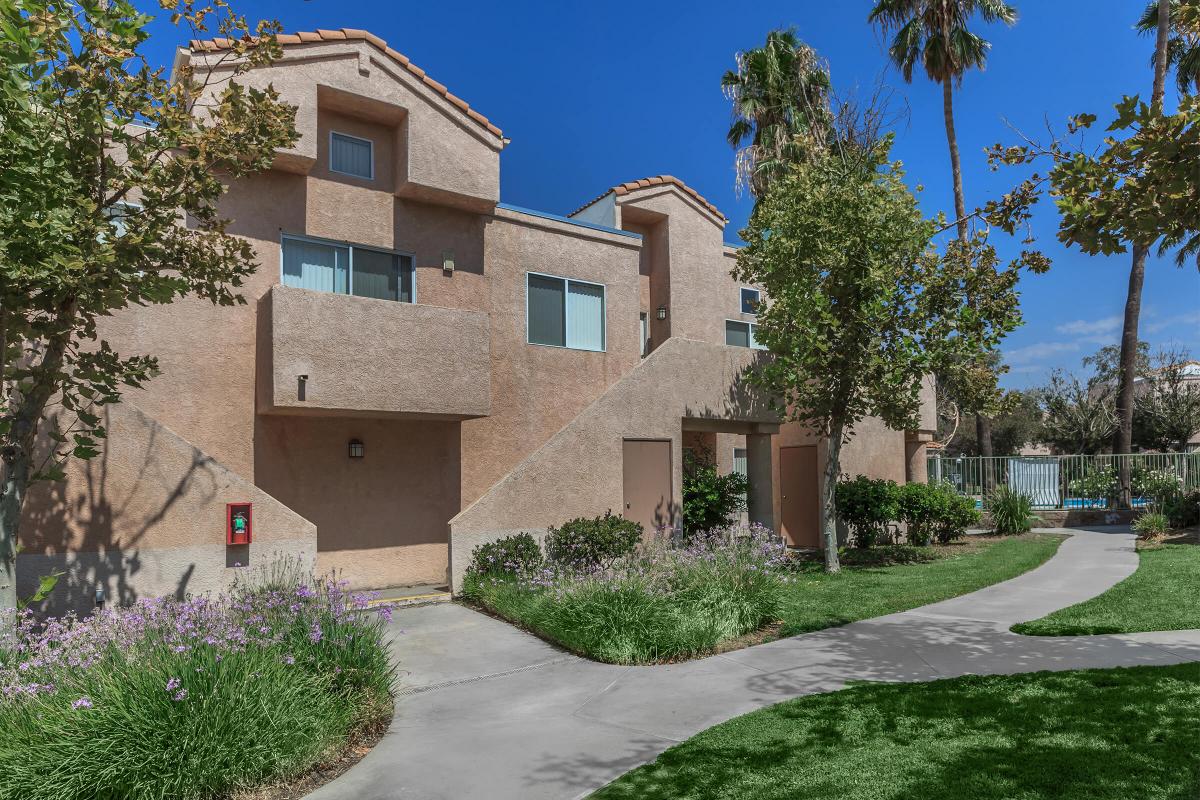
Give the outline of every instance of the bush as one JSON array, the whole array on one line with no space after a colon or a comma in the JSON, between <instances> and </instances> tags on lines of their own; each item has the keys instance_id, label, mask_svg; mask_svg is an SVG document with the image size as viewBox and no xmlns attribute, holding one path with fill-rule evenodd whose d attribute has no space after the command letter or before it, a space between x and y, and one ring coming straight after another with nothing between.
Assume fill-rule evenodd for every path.
<instances>
[{"instance_id":1,"label":"bush","mask_svg":"<svg viewBox=\"0 0 1200 800\"><path fill-rule=\"evenodd\" d=\"M1182 494L1183 479L1173 471L1168 469L1156 470L1149 470L1138 467L1132 470L1131 479L1131 488L1134 496L1147 499L1154 508L1161 510L1166 503Z\"/></svg>"},{"instance_id":2,"label":"bush","mask_svg":"<svg viewBox=\"0 0 1200 800\"><path fill-rule=\"evenodd\" d=\"M472 560L467 572L480 575L495 574L526 575L541 567L544 561L541 549L535 539L527 532L506 537L479 545L472 551Z\"/></svg>"},{"instance_id":3,"label":"bush","mask_svg":"<svg viewBox=\"0 0 1200 800\"><path fill-rule=\"evenodd\" d=\"M1179 494L1165 502L1163 510L1172 528L1181 529L1189 528L1200 524L1200 490L1195 490L1186 494Z\"/></svg>"},{"instance_id":4,"label":"bush","mask_svg":"<svg viewBox=\"0 0 1200 800\"><path fill-rule=\"evenodd\" d=\"M1001 535L1016 535L1029 532L1038 519L1033 513L1032 500L1028 495L1014 491L1006 485L998 486L987 501L987 508L991 516L994 532Z\"/></svg>"},{"instance_id":5,"label":"bush","mask_svg":"<svg viewBox=\"0 0 1200 800\"><path fill-rule=\"evenodd\" d=\"M1132 524L1132 528L1141 538L1153 539L1166 534L1170 527L1169 521L1165 514L1158 512L1151 511L1142 514L1136 518Z\"/></svg>"},{"instance_id":6,"label":"bush","mask_svg":"<svg viewBox=\"0 0 1200 800\"><path fill-rule=\"evenodd\" d=\"M1091 468L1081 476L1071 480L1068 487L1070 493L1072 497L1088 500L1098 500L1103 502L1108 506L1112 505L1118 493L1118 478L1116 469L1110 465L1097 468Z\"/></svg>"},{"instance_id":7,"label":"bush","mask_svg":"<svg viewBox=\"0 0 1200 800\"><path fill-rule=\"evenodd\" d=\"M899 488L895 482L888 480L875 480L860 475L853 480L839 481L836 487L835 505L838 518L848 527L854 546L864 548L890 540L889 524L897 520L899 516Z\"/></svg>"},{"instance_id":8,"label":"bush","mask_svg":"<svg viewBox=\"0 0 1200 800\"><path fill-rule=\"evenodd\" d=\"M942 545L964 536L967 528L979 522L980 515L972 499L959 494L950 483L943 482L931 484L910 483L901 488L898 494L899 517L907 524L910 544L921 546L926 545L935 540Z\"/></svg>"},{"instance_id":9,"label":"bush","mask_svg":"<svg viewBox=\"0 0 1200 800\"><path fill-rule=\"evenodd\" d=\"M633 552L643 535L643 529L639 523L614 515L609 511L603 517L574 519L557 528L550 528L545 540L546 556L554 565L580 571L588 571L607 567L618 558Z\"/></svg>"},{"instance_id":10,"label":"bush","mask_svg":"<svg viewBox=\"0 0 1200 800\"><path fill-rule=\"evenodd\" d=\"M711 452L705 451L698 456L690 449L684 451L684 465L682 485L683 515L684 530L686 535L727 527L735 523L738 514L746 508L746 495L748 484L747 477L735 471L721 476L713 462Z\"/></svg>"},{"instance_id":11,"label":"bush","mask_svg":"<svg viewBox=\"0 0 1200 800\"><path fill-rule=\"evenodd\" d=\"M602 569L588 572L550 567L529 579L468 577L466 584L472 598L493 612L585 656L610 663L647 663L708 653L721 641L748 633L779 617L785 578L776 567L786 556L786 549L778 537L760 526L753 526L739 535L720 530L691 537L686 547L675 547L663 536Z\"/></svg>"},{"instance_id":12,"label":"bush","mask_svg":"<svg viewBox=\"0 0 1200 800\"><path fill-rule=\"evenodd\" d=\"M73 616L41 622L22 612L15 627L0 639L0 798L62 800L89 798L209 798L302 772L338 748L355 732L382 727L390 715L394 672L379 615L360 613L367 601L331 579L271 586L239 585L225 598L143 600L131 608L107 609L83 620Z\"/></svg>"}]
</instances>

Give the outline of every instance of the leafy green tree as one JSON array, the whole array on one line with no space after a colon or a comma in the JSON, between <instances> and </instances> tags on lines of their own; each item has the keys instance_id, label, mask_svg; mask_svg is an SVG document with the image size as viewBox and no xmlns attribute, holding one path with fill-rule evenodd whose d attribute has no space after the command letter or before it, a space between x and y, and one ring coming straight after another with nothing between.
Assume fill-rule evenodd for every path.
<instances>
[{"instance_id":1,"label":"leafy green tree","mask_svg":"<svg viewBox=\"0 0 1200 800\"><path fill-rule=\"evenodd\" d=\"M1048 175L1033 174L1001 200L987 205L987 219L1009 231L1028 220L1046 182L1060 212L1058 239L1091 255L1133 252L1122 331L1118 388L1116 397L1117 425L1112 444L1113 453L1128 453L1132 450L1133 420L1138 364L1138 333L1146 260L1156 243L1160 254L1179 248L1175 260L1181 266L1193 257L1200 267L1200 172L1200 97L1185 94L1174 114L1165 114L1164 105L1172 0L1159 0L1154 81L1149 105L1136 96L1126 97L1115 106L1115 119L1108 125L1101 149L1077 147L1057 139L1045 145L1030 141L1015 147L994 146L989 156L992 164L1026 164L1047 158L1053 165ZM1094 126L1097 116L1083 113L1071 119L1067 132L1075 134ZM1127 507L1130 497L1129 464L1121 463L1121 504Z\"/></svg>"},{"instance_id":2,"label":"leafy green tree","mask_svg":"<svg viewBox=\"0 0 1200 800\"><path fill-rule=\"evenodd\" d=\"M835 488L841 471L840 450L864 417L877 416L898 430L916 425L922 376L982 360L1020 320L1015 289L1018 265L998 270L994 250L979 240L966 247L954 239L943 259L930 247L936 224L923 218L898 163L889 162L890 134L869 148L834 146L826 157L797 165L774 182L758 203L742 236L748 244L738 253L735 278L763 286L770 301L759 312L756 337L773 355L753 367L748 379L774 397L780 412L829 438L821 501L821 522L827 570L838 571ZM981 298L968 309L967 296Z\"/></svg>"},{"instance_id":3,"label":"leafy green tree","mask_svg":"<svg viewBox=\"0 0 1200 800\"><path fill-rule=\"evenodd\" d=\"M997 412L992 421L993 453L998 456L1017 455L1027 445L1037 441L1041 430L1041 411L1036 397L1032 392L1013 390L1005 392L999 403ZM960 426L946 445L944 453L947 457L979 455L976 432L972 426ZM939 438L943 439L951 432L947 428ZM946 424L940 419L939 425Z\"/></svg>"},{"instance_id":4,"label":"leafy green tree","mask_svg":"<svg viewBox=\"0 0 1200 800\"><path fill-rule=\"evenodd\" d=\"M105 435L99 407L119 400L122 386L139 386L157 371L153 355L119 355L98 333L97 320L133 305L161 304L189 294L223 305L245 302L235 291L256 266L250 243L226 233L217 205L227 182L269 167L277 150L295 143L294 109L280 102L275 91L251 89L182 67L171 81L162 68L152 68L142 54L150 19L127 0L0 0L0 181L0 609L15 608L15 551L25 492L32 481L61 478L67 458L93 458ZM162 7L194 34L213 29L234 44L223 59L234 75L277 56L276 26L264 22L252 29L220 0L203 5L191 0L162 0ZM35 451L40 432L55 444L45 461Z\"/></svg>"},{"instance_id":5,"label":"leafy green tree","mask_svg":"<svg viewBox=\"0 0 1200 800\"><path fill-rule=\"evenodd\" d=\"M1121 349L1120 345L1106 345L1094 353L1082 359L1082 364L1085 369L1091 369L1092 373L1087 382L1089 388L1101 386L1115 387L1119 381ZM1136 351L1135 372L1137 376L1143 377L1150 372L1150 356L1149 343L1139 340Z\"/></svg>"},{"instance_id":6,"label":"leafy green tree","mask_svg":"<svg viewBox=\"0 0 1200 800\"><path fill-rule=\"evenodd\" d=\"M990 43L967 28L977 13L986 23L1000 22L1012 26L1017 20L1017 9L1002 0L877 0L867 20L894 34L889 50L891 59L901 71L905 81L911 83L916 65L921 64L929 79L942 86L944 123L951 164L957 233L964 246L969 242L970 235L953 106L954 89L960 86L965 72L970 69L985 69ZM984 414L984 405L964 406L965 411L976 411L976 438L981 456L993 455L990 419Z\"/></svg>"},{"instance_id":7,"label":"leafy green tree","mask_svg":"<svg viewBox=\"0 0 1200 800\"><path fill-rule=\"evenodd\" d=\"M1074 376L1056 369L1051 375L1049 382L1035 392L1042 414L1042 425L1037 438L1058 454L1096 454L1104 452L1110 444L1116 420L1113 398L1113 388L1111 384L1088 386Z\"/></svg>"},{"instance_id":8,"label":"leafy green tree","mask_svg":"<svg viewBox=\"0 0 1200 800\"><path fill-rule=\"evenodd\" d=\"M1200 0L1171 0L1170 17L1171 31L1167 46L1168 65L1175 69L1177 89L1181 95L1200 92ZM1153 0L1147 6L1136 27L1140 33L1157 35L1159 24L1159 0Z\"/></svg>"},{"instance_id":9,"label":"leafy green tree","mask_svg":"<svg viewBox=\"0 0 1200 800\"><path fill-rule=\"evenodd\" d=\"M1200 430L1200 381L1188 374L1187 369L1191 362L1184 351L1165 351L1156 355L1157 366L1148 372L1141 384L1135 403L1133 441L1137 445L1148 450L1186 452L1190 441Z\"/></svg>"},{"instance_id":10,"label":"leafy green tree","mask_svg":"<svg viewBox=\"0 0 1200 800\"><path fill-rule=\"evenodd\" d=\"M772 179L783 173L789 164L801 161L824 149L826 132L830 124L829 100L830 84L828 70L814 49L801 41L793 30L775 30L768 33L764 46L738 54L736 70L727 71L722 78L722 89L732 103L732 120L727 136L728 143L738 151L737 172L739 186L748 185L754 197L761 197Z\"/></svg>"}]
</instances>

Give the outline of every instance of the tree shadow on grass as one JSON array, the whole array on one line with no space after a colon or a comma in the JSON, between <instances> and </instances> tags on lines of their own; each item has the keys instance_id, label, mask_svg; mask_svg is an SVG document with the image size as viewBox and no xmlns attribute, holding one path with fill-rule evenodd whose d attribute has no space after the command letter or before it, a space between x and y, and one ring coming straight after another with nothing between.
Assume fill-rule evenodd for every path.
<instances>
[{"instance_id":1,"label":"tree shadow on grass","mask_svg":"<svg viewBox=\"0 0 1200 800\"><path fill-rule=\"evenodd\" d=\"M785 702L717 726L664 753L653 763L629 773L594 796L599 800L634 798L737 798L741 800L918 800L1042 800L1177 800L1196 796L1200 768L1195 721L1200 717L1200 664L966 678L915 685L861 685L845 691Z\"/></svg>"}]
</instances>

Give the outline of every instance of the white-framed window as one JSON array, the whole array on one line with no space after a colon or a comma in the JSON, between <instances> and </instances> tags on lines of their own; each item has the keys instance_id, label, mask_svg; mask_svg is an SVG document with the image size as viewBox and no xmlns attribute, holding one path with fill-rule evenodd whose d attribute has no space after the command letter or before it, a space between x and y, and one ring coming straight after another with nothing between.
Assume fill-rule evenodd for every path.
<instances>
[{"instance_id":1,"label":"white-framed window","mask_svg":"<svg viewBox=\"0 0 1200 800\"><path fill-rule=\"evenodd\" d=\"M759 290L747 287L740 288L740 311L744 314L757 314L757 308L761 301L761 294Z\"/></svg>"},{"instance_id":2,"label":"white-framed window","mask_svg":"<svg viewBox=\"0 0 1200 800\"><path fill-rule=\"evenodd\" d=\"M756 349L767 349L758 343L755 337L755 330L757 326L753 323L736 320L725 320L726 344L731 346L746 347Z\"/></svg>"},{"instance_id":3,"label":"white-framed window","mask_svg":"<svg viewBox=\"0 0 1200 800\"><path fill-rule=\"evenodd\" d=\"M648 316L648 312L640 312L639 316L640 330L640 354L643 358L647 356L649 352L649 347L650 341Z\"/></svg>"},{"instance_id":4,"label":"white-framed window","mask_svg":"<svg viewBox=\"0 0 1200 800\"><path fill-rule=\"evenodd\" d=\"M114 235L118 238L125 235L127 228L126 218L135 214L142 209L141 204L129 201L119 201L104 208L103 213L108 220L113 230Z\"/></svg>"},{"instance_id":5,"label":"white-framed window","mask_svg":"<svg viewBox=\"0 0 1200 800\"><path fill-rule=\"evenodd\" d=\"M331 131L330 136L330 171L368 180L374 180L373 144L371 140Z\"/></svg>"},{"instance_id":6,"label":"white-framed window","mask_svg":"<svg viewBox=\"0 0 1200 800\"><path fill-rule=\"evenodd\" d=\"M300 236L284 235L281 242L281 278L284 285L319 291L406 302L415 302L415 273L413 255L398 252Z\"/></svg>"},{"instance_id":7,"label":"white-framed window","mask_svg":"<svg viewBox=\"0 0 1200 800\"><path fill-rule=\"evenodd\" d=\"M527 341L531 344L594 351L605 351L605 285L539 273L527 272Z\"/></svg>"}]
</instances>

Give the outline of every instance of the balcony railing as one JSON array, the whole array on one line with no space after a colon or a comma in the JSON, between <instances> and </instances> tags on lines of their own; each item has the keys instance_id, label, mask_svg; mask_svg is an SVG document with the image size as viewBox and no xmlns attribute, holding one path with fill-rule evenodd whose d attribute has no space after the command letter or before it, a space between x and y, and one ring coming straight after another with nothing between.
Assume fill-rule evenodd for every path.
<instances>
[{"instance_id":1,"label":"balcony railing","mask_svg":"<svg viewBox=\"0 0 1200 800\"><path fill-rule=\"evenodd\" d=\"M1124 455L1098 455L928 458L928 481L947 481L961 493L975 498L982 503L993 487L1004 485L1031 498L1036 509L1105 509L1114 507L1120 492L1119 478L1123 465L1128 465L1131 485L1131 503L1135 508L1149 505L1164 484L1175 484L1184 493L1200 489L1200 452L1192 453L1148 453Z\"/></svg>"}]
</instances>

